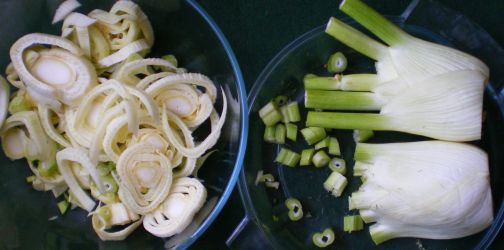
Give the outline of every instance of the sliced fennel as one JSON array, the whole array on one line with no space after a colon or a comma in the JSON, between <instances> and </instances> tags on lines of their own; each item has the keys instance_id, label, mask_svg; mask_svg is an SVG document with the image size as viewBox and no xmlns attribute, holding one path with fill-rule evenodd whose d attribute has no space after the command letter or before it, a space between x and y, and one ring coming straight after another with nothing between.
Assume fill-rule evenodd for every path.
<instances>
[{"instance_id":1,"label":"sliced fennel","mask_svg":"<svg viewBox=\"0 0 504 250\"><path fill-rule=\"evenodd\" d=\"M357 162L363 162L356 171L361 172L364 182L357 192L353 193L349 201L349 209L358 209L364 221L368 223L377 222L369 228L372 238L376 244L398 237L415 237L437 239L448 239L462 237L476 233L482 230L492 223L493 217L491 192L489 182L488 160L485 152L473 146L457 143L437 141L425 141L421 142L378 144L357 143L355 158Z\"/></svg>"},{"instance_id":2,"label":"sliced fennel","mask_svg":"<svg viewBox=\"0 0 504 250\"><path fill-rule=\"evenodd\" d=\"M125 205L121 203L116 203L104 206L103 206L96 209L92 214L92 224L93 228L99 237L103 240L109 240L116 241L123 240L137 228L142 223L142 219L137 215L129 211ZM127 225L125 224L130 224L124 228L120 230L111 232L106 230L111 228L112 226L121 225Z\"/></svg>"},{"instance_id":3,"label":"sliced fennel","mask_svg":"<svg viewBox=\"0 0 504 250\"><path fill-rule=\"evenodd\" d=\"M52 22L54 24L61 21L73 11L81 6L81 4L76 0L64 0L58 7L55 12Z\"/></svg>"},{"instance_id":4,"label":"sliced fennel","mask_svg":"<svg viewBox=\"0 0 504 250\"><path fill-rule=\"evenodd\" d=\"M96 84L96 72L94 68L87 59L82 57L83 51L70 41L60 37L50 35L34 33L26 35L15 42L10 51L10 55L13 66L22 81L26 86L32 98L42 104L49 105L58 110L61 106L60 102L71 106L76 104L89 88ZM30 50L37 55L31 62L26 62L23 57L26 50L35 45L48 45L59 47L50 49L44 48L38 51Z\"/></svg>"},{"instance_id":5,"label":"sliced fennel","mask_svg":"<svg viewBox=\"0 0 504 250\"><path fill-rule=\"evenodd\" d=\"M59 210L67 212L69 206L82 208L90 213L94 230L102 240L123 240L150 216L155 216L154 223L146 226L155 235L172 235L185 229L205 201L207 189L197 180L186 176L195 176L207 157L214 151L205 154L218 140L226 118L227 100L223 92L223 109L219 116L214 106L217 99L217 87L208 77L179 68L177 60L172 56L164 58L144 58L154 44L154 34L148 18L133 1L117 1L109 11L93 10L87 15L74 12L79 2L70 0L62 3L54 18L55 22L63 20L61 37L36 33L23 36L10 48L11 62L6 69L7 81L18 89L9 100L9 86L0 76L0 135L4 152L12 160L26 158L33 175L26 180L38 191L51 191L56 198L63 194L67 198L59 203ZM208 137L198 143L191 134L207 121L211 127ZM159 213L163 213L163 219L171 218L165 221L159 219ZM188 208L181 213L178 209L182 206ZM4 122L7 111L11 114Z\"/></svg>"},{"instance_id":6,"label":"sliced fennel","mask_svg":"<svg viewBox=\"0 0 504 250\"><path fill-rule=\"evenodd\" d=\"M0 127L2 126L7 115L9 104L10 89L7 82L4 78L0 76Z\"/></svg>"},{"instance_id":7,"label":"sliced fennel","mask_svg":"<svg viewBox=\"0 0 504 250\"><path fill-rule=\"evenodd\" d=\"M146 214L157 208L165 199L168 195L172 182L172 167L169 161L165 155L156 152L157 148L150 144L140 143L129 147L122 153L116 166L118 176L117 181L120 187L119 196L123 202L134 212L138 214Z\"/></svg>"},{"instance_id":8,"label":"sliced fennel","mask_svg":"<svg viewBox=\"0 0 504 250\"><path fill-rule=\"evenodd\" d=\"M159 237L168 237L181 232L189 225L197 211L202 207L205 201L207 193L205 188L197 179L185 177L174 180L170 194L159 208L145 216L143 222L144 228L150 233Z\"/></svg>"}]
</instances>

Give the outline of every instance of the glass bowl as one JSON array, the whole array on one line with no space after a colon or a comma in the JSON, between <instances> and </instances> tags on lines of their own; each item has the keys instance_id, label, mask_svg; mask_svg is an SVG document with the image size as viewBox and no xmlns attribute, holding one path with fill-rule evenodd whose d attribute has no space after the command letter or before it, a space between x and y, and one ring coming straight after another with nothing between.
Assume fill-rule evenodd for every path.
<instances>
[{"instance_id":1,"label":"glass bowl","mask_svg":"<svg viewBox=\"0 0 504 250\"><path fill-rule=\"evenodd\" d=\"M156 38L155 44L150 55L158 57L168 54L174 54L179 60L179 64L191 71L205 74L226 92L229 105L227 121L222 130L221 138L215 147L218 151L212 155L201 169L199 175L208 191L207 203L191 224L182 234L169 238L155 238L140 227L124 241L116 242L103 242L95 234L85 210L75 209L54 220L48 219L59 214L53 195L49 192L37 192L24 179L31 174L25 160L11 162L1 151L0 156L0 249L100 249L104 248L131 249L187 248L204 232L219 214L234 188L241 168L247 140L247 107L245 89L240 69L234 54L225 37L210 16L193 0L182 1L146 0L137 2L148 16L153 26ZM13 42L25 34L35 32L59 34L61 25L51 25L53 13L61 1L52 0L42 1L23 0L9 1L0 1L0 33L2 37L0 44L0 69L4 69L9 62L8 51ZM86 13L96 8L109 10L115 0L80 0L82 6L77 12Z\"/></svg>"},{"instance_id":2,"label":"glass bowl","mask_svg":"<svg viewBox=\"0 0 504 250\"><path fill-rule=\"evenodd\" d=\"M340 249L420 249L422 245L426 249L487 249L496 236L503 223L504 206L503 199L504 171L504 158L502 152L504 145L504 100L503 96L504 72L504 51L485 31L465 17L454 11L449 9L434 1L420 1L416 0L398 17L388 17L394 22L416 36L457 48L475 55L487 63L491 72L491 78L486 90L484 108L486 115L482 140L475 143L489 153L491 177L491 186L493 191L495 220L491 227L478 234L460 239L446 240L433 240L409 238L394 239L377 246L372 242L367 225L364 230L349 234L343 232L343 216L348 214L348 203L346 197L360 185L360 181L356 178L349 179L349 184L340 198L335 198L325 191L322 184L330 173L328 168L318 169L311 167L290 168L273 163L280 147L263 141L264 126L257 112L275 96L286 95L302 105L304 99L303 78L306 73L327 74L324 65L332 53L341 51L347 56L349 64L347 73L361 72L372 72L375 68L373 62L342 44L324 33L325 23L296 39L277 54L265 68L256 81L248 97L250 122L249 131L250 135L243 170L239 182L239 189L247 214L228 241L228 245L239 248L242 242L255 243L253 249L299 249L316 248L311 241L311 234L332 226L337 236L333 247ZM284 201L288 197L296 197L302 202L304 211L312 216L299 221L279 225L274 221L272 212L275 206ZM353 154L354 146L351 131L336 131L336 135L340 141L342 156L349 165L353 167ZM400 133L384 132L377 132L370 142L390 142L411 141L417 137ZM254 184L259 169L273 174L280 183L280 188L277 190ZM299 153L305 147L298 138L298 143L287 142L288 147ZM349 19L341 19L357 28L363 30L361 26L357 25ZM306 119L306 113L301 112L302 118ZM353 174L350 166L348 176Z\"/></svg>"}]
</instances>

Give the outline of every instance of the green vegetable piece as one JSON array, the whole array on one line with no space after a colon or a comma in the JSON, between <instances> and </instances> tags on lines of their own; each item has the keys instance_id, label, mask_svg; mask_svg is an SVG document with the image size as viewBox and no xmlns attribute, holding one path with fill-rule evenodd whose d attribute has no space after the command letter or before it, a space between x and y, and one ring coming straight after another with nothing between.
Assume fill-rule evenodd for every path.
<instances>
[{"instance_id":1,"label":"green vegetable piece","mask_svg":"<svg viewBox=\"0 0 504 250\"><path fill-rule=\"evenodd\" d=\"M301 119L300 111L299 110L299 106L297 102L291 102L286 106L287 108L287 114L290 122L299 122Z\"/></svg>"},{"instance_id":2,"label":"green vegetable piece","mask_svg":"<svg viewBox=\"0 0 504 250\"><path fill-rule=\"evenodd\" d=\"M171 63L176 67L178 67L178 62L177 58L173 55L170 54L170 55L161 56L163 57L161 58Z\"/></svg>"},{"instance_id":3,"label":"green vegetable piece","mask_svg":"<svg viewBox=\"0 0 504 250\"><path fill-rule=\"evenodd\" d=\"M307 166L311 164L313 155L314 155L315 151L315 149L306 149L301 152L300 166Z\"/></svg>"},{"instance_id":4,"label":"green vegetable piece","mask_svg":"<svg viewBox=\"0 0 504 250\"><path fill-rule=\"evenodd\" d=\"M326 138L315 144L315 150L319 150L321 149L329 146L330 138L331 137L326 137Z\"/></svg>"},{"instance_id":5,"label":"green vegetable piece","mask_svg":"<svg viewBox=\"0 0 504 250\"><path fill-rule=\"evenodd\" d=\"M354 130L353 133L353 137L355 142L362 142L366 141L372 137L374 136L374 132L371 130Z\"/></svg>"},{"instance_id":6,"label":"green vegetable piece","mask_svg":"<svg viewBox=\"0 0 504 250\"><path fill-rule=\"evenodd\" d=\"M118 189L118 185L115 181L113 177L110 175L106 176L102 176L101 179L103 183L105 188L105 192L108 193L117 193Z\"/></svg>"},{"instance_id":7,"label":"green vegetable piece","mask_svg":"<svg viewBox=\"0 0 504 250\"><path fill-rule=\"evenodd\" d=\"M329 140L329 149L328 151L330 155L335 155L337 156L341 155L339 142L338 142L337 138L333 137L332 136Z\"/></svg>"},{"instance_id":8,"label":"green vegetable piece","mask_svg":"<svg viewBox=\"0 0 504 250\"><path fill-rule=\"evenodd\" d=\"M275 142L278 144L285 144L286 132L286 130L285 125L281 124L277 124L275 128Z\"/></svg>"},{"instance_id":9,"label":"green vegetable piece","mask_svg":"<svg viewBox=\"0 0 504 250\"><path fill-rule=\"evenodd\" d=\"M345 175L346 173L346 164L344 160L340 158L336 158L336 157L331 159L328 166L332 171L340 173L341 175Z\"/></svg>"},{"instance_id":10,"label":"green vegetable piece","mask_svg":"<svg viewBox=\"0 0 504 250\"><path fill-rule=\"evenodd\" d=\"M284 203L288 210L288 216L291 221L296 221L300 220L303 216L303 209L301 204L299 200L291 197L291 198L286 199L286 200Z\"/></svg>"},{"instance_id":11,"label":"green vegetable piece","mask_svg":"<svg viewBox=\"0 0 504 250\"><path fill-rule=\"evenodd\" d=\"M36 176L32 176L34 175L26 177L26 182L28 183L32 183L34 180L35 182Z\"/></svg>"},{"instance_id":12,"label":"green vegetable piece","mask_svg":"<svg viewBox=\"0 0 504 250\"><path fill-rule=\"evenodd\" d=\"M345 56L342 52L337 52L333 54L332 54L329 59L327 63L327 70L331 73L340 73L344 71L346 69L347 65L347 60Z\"/></svg>"},{"instance_id":13,"label":"green vegetable piece","mask_svg":"<svg viewBox=\"0 0 504 250\"><path fill-rule=\"evenodd\" d=\"M291 150L289 150L285 148L281 148L281 149L276 158L275 157L275 162L280 163L284 162L284 160L285 160L287 156L290 151Z\"/></svg>"},{"instance_id":14,"label":"green vegetable piece","mask_svg":"<svg viewBox=\"0 0 504 250\"><path fill-rule=\"evenodd\" d=\"M323 151L317 151L313 156L312 161L315 167L319 168L325 166L329 163L330 159L330 157Z\"/></svg>"},{"instance_id":15,"label":"green vegetable piece","mask_svg":"<svg viewBox=\"0 0 504 250\"><path fill-rule=\"evenodd\" d=\"M65 212L66 212L68 208L70 203L66 200L63 200L59 202L58 201L57 206L61 214L65 214Z\"/></svg>"},{"instance_id":16,"label":"green vegetable piece","mask_svg":"<svg viewBox=\"0 0 504 250\"><path fill-rule=\"evenodd\" d=\"M265 182L264 184L266 187L271 188L277 189L279 188L279 184L281 183L277 182L274 182L274 181L272 182Z\"/></svg>"},{"instance_id":17,"label":"green vegetable piece","mask_svg":"<svg viewBox=\"0 0 504 250\"><path fill-rule=\"evenodd\" d=\"M320 141L326 137L326 132L324 128L318 127L307 127L309 128L305 128L300 131L303 136L308 144L311 145L312 145Z\"/></svg>"},{"instance_id":18,"label":"green vegetable piece","mask_svg":"<svg viewBox=\"0 0 504 250\"><path fill-rule=\"evenodd\" d=\"M312 239L312 243L313 241L314 245L320 248L324 248L330 245L334 242L335 238L335 236L334 232L331 228L327 228L322 232L318 232L313 234Z\"/></svg>"},{"instance_id":19,"label":"green vegetable piece","mask_svg":"<svg viewBox=\"0 0 504 250\"><path fill-rule=\"evenodd\" d=\"M98 208L95 212L98 216L102 218L105 223L105 226L106 228L111 226L110 223L110 221L112 217L112 212L110 208L110 206L106 205L108 206L103 206Z\"/></svg>"},{"instance_id":20,"label":"green vegetable piece","mask_svg":"<svg viewBox=\"0 0 504 250\"><path fill-rule=\"evenodd\" d=\"M275 138L276 132L276 127L274 126L267 126L265 129L264 134L264 138L263 136L264 141L271 143L275 143L276 141L276 136Z\"/></svg>"},{"instance_id":21,"label":"green vegetable piece","mask_svg":"<svg viewBox=\"0 0 504 250\"><path fill-rule=\"evenodd\" d=\"M264 172L263 170L259 170L257 176L256 175L255 185L258 185L259 183L274 182L275 180L274 176L271 174L264 174Z\"/></svg>"},{"instance_id":22,"label":"green vegetable piece","mask_svg":"<svg viewBox=\"0 0 504 250\"><path fill-rule=\"evenodd\" d=\"M44 177L49 177L54 176L57 172L58 174L58 167L56 163L49 164L45 162L39 162L37 167L37 171L38 169L40 175Z\"/></svg>"},{"instance_id":23,"label":"green vegetable piece","mask_svg":"<svg viewBox=\"0 0 504 250\"><path fill-rule=\"evenodd\" d=\"M287 124L288 123L290 122L288 112L287 105L286 107L285 105L280 107L280 111L282 115L282 122Z\"/></svg>"},{"instance_id":24,"label":"green vegetable piece","mask_svg":"<svg viewBox=\"0 0 504 250\"><path fill-rule=\"evenodd\" d=\"M24 95L16 95L10 102L8 108L9 113L13 114L16 113L24 111L28 111L32 109L32 104L29 100L28 101Z\"/></svg>"},{"instance_id":25,"label":"green vegetable piece","mask_svg":"<svg viewBox=\"0 0 504 250\"><path fill-rule=\"evenodd\" d=\"M340 196L347 185L347 179L341 174L337 172L332 172L330 176L328 178L323 184L324 188L329 192L331 192L333 196L338 197Z\"/></svg>"},{"instance_id":26,"label":"green vegetable piece","mask_svg":"<svg viewBox=\"0 0 504 250\"><path fill-rule=\"evenodd\" d=\"M115 163L111 162L107 162L109 163L99 163L97 167L98 172L100 175L101 176L105 176L109 175L111 171L115 169Z\"/></svg>"},{"instance_id":27,"label":"green vegetable piece","mask_svg":"<svg viewBox=\"0 0 504 250\"><path fill-rule=\"evenodd\" d=\"M293 141L296 141L297 137L297 125L291 123L287 123L289 124L286 124L286 128L287 138Z\"/></svg>"},{"instance_id":28,"label":"green vegetable piece","mask_svg":"<svg viewBox=\"0 0 504 250\"><path fill-rule=\"evenodd\" d=\"M259 110L259 115L266 126L270 126L274 125L278 122L282 121L283 117L280 111L276 105L271 101Z\"/></svg>"},{"instance_id":29,"label":"green vegetable piece","mask_svg":"<svg viewBox=\"0 0 504 250\"><path fill-rule=\"evenodd\" d=\"M284 160L282 163L290 167L296 167L300 160L300 156L299 154L292 151L289 151Z\"/></svg>"},{"instance_id":30,"label":"green vegetable piece","mask_svg":"<svg viewBox=\"0 0 504 250\"><path fill-rule=\"evenodd\" d=\"M274 98L273 101L276 106L279 107L284 105L287 104L288 100L288 97L286 96L278 96Z\"/></svg>"},{"instance_id":31,"label":"green vegetable piece","mask_svg":"<svg viewBox=\"0 0 504 250\"><path fill-rule=\"evenodd\" d=\"M358 231L363 229L364 225L362 218L358 215L353 215L351 216L345 216L344 219L344 231L350 233L354 231Z\"/></svg>"}]
</instances>

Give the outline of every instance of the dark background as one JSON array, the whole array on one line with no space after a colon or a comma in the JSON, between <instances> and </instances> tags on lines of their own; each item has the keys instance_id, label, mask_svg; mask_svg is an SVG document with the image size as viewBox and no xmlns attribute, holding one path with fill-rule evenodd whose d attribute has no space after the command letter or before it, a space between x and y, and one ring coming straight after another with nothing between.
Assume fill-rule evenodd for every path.
<instances>
[{"instance_id":1,"label":"dark background","mask_svg":"<svg viewBox=\"0 0 504 250\"><path fill-rule=\"evenodd\" d=\"M224 33L234 51L240 65L248 91L257 77L269 61L287 44L302 34L326 22L331 15L342 15L338 10L339 0L200 0L198 1L216 22ZM484 28L502 47L504 44L504 18L502 13L504 9L504 0L437 0L445 5L464 14ZM226 248L225 241L245 214L237 191L235 190L228 203L220 215L203 236L192 248L197 249L221 249ZM411 0L364 0L383 14L390 15L399 15ZM504 235L501 233L492 248L496 249L504 249Z\"/></svg>"}]
</instances>

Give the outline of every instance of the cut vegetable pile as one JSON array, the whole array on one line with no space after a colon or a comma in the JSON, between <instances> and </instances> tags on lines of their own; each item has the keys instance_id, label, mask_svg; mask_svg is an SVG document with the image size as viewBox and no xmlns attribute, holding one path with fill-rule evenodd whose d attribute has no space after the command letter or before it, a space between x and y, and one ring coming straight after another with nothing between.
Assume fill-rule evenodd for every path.
<instances>
[{"instance_id":1,"label":"cut vegetable pile","mask_svg":"<svg viewBox=\"0 0 504 250\"><path fill-rule=\"evenodd\" d=\"M185 229L206 200L206 189L196 177L197 170L211 153L204 154L216 144L225 121L227 109L226 95L222 92L222 110L219 115L214 105L218 97L218 90L212 81L204 75L188 72L178 66L176 58L171 55L161 58L145 58L154 43L153 29L147 17L133 1L117 1L109 11L95 9L86 15L73 11L81 5L75 0L69 0L62 3L56 12L53 23L63 21L61 36L36 33L25 35L15 42L10 51L11 64L6 69L7 80L17 89L9 96L9 87L4 79L0 77L0 131L3 151L12 160L26 158L33 175L26 178L36 190L51 191L58 201L58 207L63 215L70 206L84 208L92 217L92 226L101 240L122 240L142 224L147 231L158 237L169 237ZM212 127L204 141L196 141L192 133L206 122ZM11 114L5 119L7 111Z\"/></svg>"},{"instance_id":2,"label":"cut vegetable pile","mask_svg":"<svg viewBox=\"0 0 504 250\"><path fill-rule=\"evenodd\" d=\"M291 120L288 110L287 97L282 97L283 102L278 102L279 97L272 100L260 110L259 114L266 126L264 140L269 143L281 144L281 148L274 162L290 167L314 165L317 169L328 166L331 172L321 186L334 197L345 196L347 166L345 160L328 155L341 156L340 144L330 131L334 129L353 130L353 136L356 146L354 157L353 175L361 178L363 185L349 197L349 215L341 214L344 227L339 230L350 233L364 229L363 223L374 223L369 228L372 240L377 244L397 237L414 237L434 239L450 239L463 237L477 233L488 227L493 221L492 195L489 182L488 155L478 147L463 143L481 139L484 88L489 76L489 68L478 59L461 51L419 39L405 32L359 0L344 0L340 6L341 10L350 16L384 42L377 41L334 17L329 20L326 33L360 53L375 61L376 73L370 72L344 75L345 68L352 63L340 52L331 55L326 65L328 72L335 76L317 76L309 73L304 77L305 107L309 109L305 120L301 119ZM401 143L362 143L374 136L374 131L398 131L438 139ZM313 243L319 247L326 247L334 241L334 233L324 233L317 232L312 235ZM296 143L296 133L289 133L289 126L291 131L297 131L298 126L305 141L302 152L294 152L291 142ZM302 120L305 124L291 124ZM268 175L274 181L273 174Z\"/></svg>"}]
</instances>

